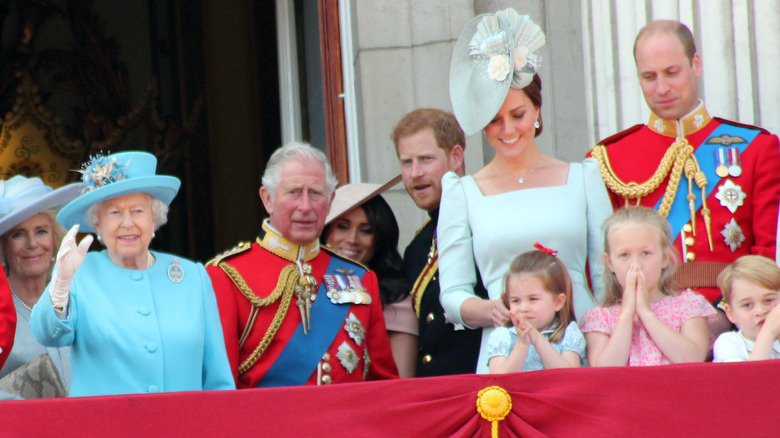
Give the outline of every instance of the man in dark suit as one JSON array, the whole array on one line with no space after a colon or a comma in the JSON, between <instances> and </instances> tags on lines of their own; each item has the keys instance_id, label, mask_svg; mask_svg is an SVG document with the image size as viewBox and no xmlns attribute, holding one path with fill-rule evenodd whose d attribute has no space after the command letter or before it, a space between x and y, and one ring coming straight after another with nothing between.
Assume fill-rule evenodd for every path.
<instances>
[{"instance_id":1,"label":"man in dark suit","mask_svg":"<svg viewBox=\"0 0 780 438\"><path fill-rule=\"evenodd\" d=\"M411 292L413 307L418 317L419 328L418 355L416 372L417 377L471 373L475 373L481 338L481 329L457 328L447 321L440 303L436 241L436 231L441 193L441 178L450 169L462 177L465 173L464 159L465 135L454 116L447 112L435 109L418 109L403 117L394 129L392 136L399 158L404 185L418 207L427 211L430 217L404 251L404 271L409 284L414 286ZM479 280L476 293L486 299L487 293Z\"/></svg>"}]
</instances>

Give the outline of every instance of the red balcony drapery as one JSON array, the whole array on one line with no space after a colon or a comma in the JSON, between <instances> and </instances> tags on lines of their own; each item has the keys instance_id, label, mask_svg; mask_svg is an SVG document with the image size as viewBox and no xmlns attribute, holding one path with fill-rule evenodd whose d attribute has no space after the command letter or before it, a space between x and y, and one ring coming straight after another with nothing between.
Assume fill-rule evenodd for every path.
<instances>
[{"instance_id":1,"label":"red balcony drapery","mask_svg":"<svg viewBox=\"0 0 780 438\"><path fill-rule=\"evenodd\" d=\"M504 388L511 398L512 410L498 425L499 436L611 436L777 436L776 418L780 402L780 360L737 364L691 364L638 368L600 368L553 370L506 375L469 375L324 386L75 398L0 402L0 437L76 436L133 437L219 436L416 437L491 437L491 424L477 412L476 402L479 391L493 385Z\"/></svg>"}]
</instances>

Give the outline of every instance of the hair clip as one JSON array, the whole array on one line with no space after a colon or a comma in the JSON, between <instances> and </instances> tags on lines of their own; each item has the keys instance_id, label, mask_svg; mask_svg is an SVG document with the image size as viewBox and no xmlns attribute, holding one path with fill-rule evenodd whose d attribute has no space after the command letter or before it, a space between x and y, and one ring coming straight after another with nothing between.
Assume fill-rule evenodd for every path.
<instances>
[{"instance_id":1,"label":"hair clip","mask_svg":"<svg viewBox=\"0 0 780 438\"><path fill-rule=\"evenodd\" d=\"M557 256L558 252L558 251L548 248L544 247L544 246L537 242L534 245L535 248L539 250L543 251L548 255Z\"/></svg>"}]
</instances>

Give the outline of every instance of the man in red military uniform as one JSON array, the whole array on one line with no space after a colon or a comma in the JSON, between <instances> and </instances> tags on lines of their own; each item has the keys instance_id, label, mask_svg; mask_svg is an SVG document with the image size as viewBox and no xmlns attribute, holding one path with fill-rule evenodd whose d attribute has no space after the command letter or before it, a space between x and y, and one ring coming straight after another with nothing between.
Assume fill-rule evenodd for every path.
<instances>
[{"instance_id":1,"label":"man in red military uniform","mask_svg":"<svg viewBox=\"0 0 780 438\"><path fill-rule=\"evenodd\" d=\"M698 97L697 79L702 73L702 64L689 28L676 21L660 20L651 23L640 31L635 42L634 53L641 88L652 114L647 125L638 125L605 140L593 148L590 154L598 160L615 207L637 204L657 209L668 218L676 238L675 245L683 262L676 277L681 286L693 288L712 302L721 297L715 279L724 266L744 254L758 254L775 260L780 192L780 148L777 137L760 128L711 117Z\"/></svg>"},{"instance_id":2,"label":"man in red military uniform","mask_svg":"<svg viewBox=\"0 0 780 438\"><path fill-rule=\"evenodd\" d=\"M255 242L240 244L238 248L209 261L207 268L215 290L224 332L227 353L239 388L325 384L398 377L386 330L375 274L356 262L336 255L319 246L318 240L329 210L336 182L325 155L308 145L293 143L278 149L270 158L260 187L260 197L270 217L263 222L261 231Z\"/></svg>"},{"instance_id":3,"label":"man in red military uniform","mask_svg":"<svg viewBox=\"0 0 780 438\"><path fill-rule=\"evenodd\" d=\"M13 346L16 328L16 313L12 298L10 286L4 270L0 267L0 368L2 368L10 353Z\"/></svg>"}]
</instances>

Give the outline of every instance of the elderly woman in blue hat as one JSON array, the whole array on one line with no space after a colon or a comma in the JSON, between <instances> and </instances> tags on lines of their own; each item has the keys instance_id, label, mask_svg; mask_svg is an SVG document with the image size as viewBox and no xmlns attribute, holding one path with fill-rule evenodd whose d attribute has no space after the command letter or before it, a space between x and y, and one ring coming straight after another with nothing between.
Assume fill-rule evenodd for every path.
<instances>
[{"instance_id":1,"label":"elderly woman in blue hat","mask_svg":"<svg viewBox=\"0 0 780 438\"><path fill-rule=\"evenodd\" d=\"M168 254L148 250L156 229L166 223L168 206L178 192L180 181L174 177L155 174L156 158L147 152L125 152L93 158L82 170L86 191L60 211L56 220L69 229L58 252L54 275L43 297L33 309L31 328L36 338L46 346L72 345L72 369L71 396L220 389L233 389L235 385L227 359L215 296L208 275L201 264ZM75 236L80 228L95 233L105 250L86 253L93 238L89 235L76 245Z\"/></svg>"},{"instance_id":2,"label":"elderly woman in blue hat","mask_svg":"<svg viewBox=\"0 0 780 438\"><path fill-rule=\"evenodd\" d=\"M15 330L13 346L0 372L0 379L36 358L47 353L58 374L47 376L55 381L61 379L62 389L66 389L70 381L70 347L47 348L36 341L29 328L31 309L39 299L50 279L55 256L65 231L56 221L57 209L80 194L83 184L72 184L56 189L45 185L40 178L17 175L7 180L0 181L0 261L4 269L11 295L17 323ZM0 391L0 399L18 398L21 396ZM53 392L49 395L58 395Z\"/></svg>"},{"instance_id":3,"label":"elderly woman in blue hat","mask_svg":"<svg viewBox=\"0 0 780 438\"><path fill-rule=\"evenodd\" d=\"M569 271L573 284L573 303L576 316L594 306L594 297L589 290L586 272L588 265L595 292L600 292L603 243L601 224L613 211L596 162L590 159L582 163L567 163L543 153L534 140L542 131L542 85L538 74L545 35L529 16L507 9L475 17L462 32L455 47L450 67L450 95L455 116L468 136L480 132L495 151L493 159L475 174L459 178L450 171L442 180L442 198L437 232L442 306L451 322L472 327L485 327L477 372L486 373L488 360L486 346L493 327L505 324L509 319L509 312L499 299L505 275L515 255L532 249L535 242L556 249ZM486 300L474 295L473 288L476 281L475 261L490 298Z\"/></svg>"}]
</instances>

